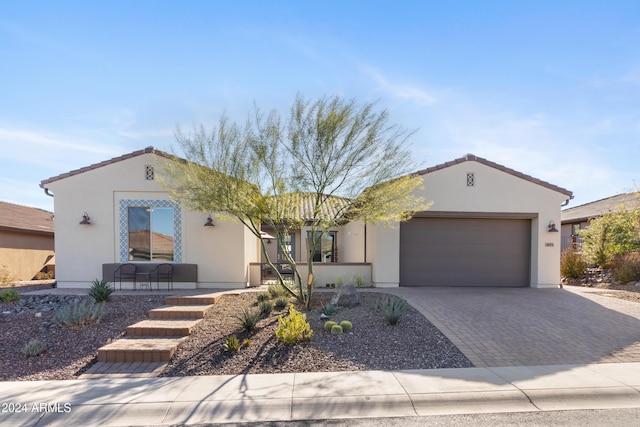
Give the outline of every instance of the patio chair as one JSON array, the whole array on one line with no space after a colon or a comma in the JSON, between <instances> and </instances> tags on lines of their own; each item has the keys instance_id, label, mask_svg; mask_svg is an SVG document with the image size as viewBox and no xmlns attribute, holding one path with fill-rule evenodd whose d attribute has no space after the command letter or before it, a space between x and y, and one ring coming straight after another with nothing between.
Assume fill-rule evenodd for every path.
<instances>
[{"instance_id":1,"label":"patio chair","mask_svg":"<svg viewBox=\"0 0 640 427\"><path fill-rule=\"evenodd\" d=\"M129 263L125 263L120 265L114 272L114 276L113 281L115 287L116 280L119 281L120 286L120 290L122 290L122 280L128 281L126 279L131 279L133 283L133 288L135 291L136 285L136 281L137 265Z\"/></svg>"},{"instance_id":2,"label":"patio chair","mask_svg":"<svg viewBox=\"0 0 640 427\"><path fill-rule=\"evenodd\" d=\"M173 289L173 280L172 276L173 272L173 265L168 263L161 263L150 272L150 277L152 281L155 277L157 284L157 288L159 291L159 284L161 280L167 280L167 286L168 290Z\"/></svg>"}]
</instances>

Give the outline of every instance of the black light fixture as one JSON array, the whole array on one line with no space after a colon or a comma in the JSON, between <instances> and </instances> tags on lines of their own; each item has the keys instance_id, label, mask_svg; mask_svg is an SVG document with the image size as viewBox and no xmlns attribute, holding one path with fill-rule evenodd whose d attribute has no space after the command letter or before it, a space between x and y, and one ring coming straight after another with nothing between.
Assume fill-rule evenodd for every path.
<instances>
[{"instance_id":1,"label":"black light fixture","mask_svg":"<svg viewBox=\"0 0 640 427\"><path fill-rule=\"evenodd\" d=\"M555 222L552 220L551 220L548 226L548 232L559 232L559 231L556 227Z\"/></svg>"},{"instance_id":2,"label":"black light fixture","mask_svg":"<svg viewBox=\"0 0 640 427\"><path fill-rule=\"evenodd\" d=\"M211 215L209 215L207 219L205 224L203 225L206 227L213 227L214 225L213 221L211 217Z\"/></svg>"},{"instance_id":3,"label":"black light fixture","mask_svg":"<svg viewBox=\"0 0 640 427\"><path fill-rule=\"evenodd\" d=\"M80 221L80 225L91 225L90 218L87 212L85 211L82 218L83 218L81 222Z\"/></svg>"}]
</instances>

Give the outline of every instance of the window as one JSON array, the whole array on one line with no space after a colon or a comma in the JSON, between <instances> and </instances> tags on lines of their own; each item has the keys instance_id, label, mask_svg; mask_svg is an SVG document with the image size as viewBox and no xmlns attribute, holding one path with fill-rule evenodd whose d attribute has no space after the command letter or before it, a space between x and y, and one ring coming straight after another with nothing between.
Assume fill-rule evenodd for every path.
<instances>
[{"instance_id":1,"label":"window","mask_svg":"<svg viewBox=\"0 0 640 427\"><path fill-rule=\"evenodd\" d=\"M282 240L278 246L278 262L288 262L288 261L283 252L283 248L287 251L291 258L291 259L296 260L295 255L295 233L290 233L283 236L278 237Z\"/></svg>"},{"instance_id":2,"label":"window","mask_svg":"<svg viewBox=\"0 0 640 427\"><path fill-rule=\"evenodd\" d=\"M328 263L337 262L336 243L336 231L330 231L328 232L316 232L315 247L311 249L311 232L308 232L307 241L310 248L310 252L314 262Z\"/></svg>"},{"instance_id":3,"label":"window","mask_svg":"<svg viewBox=\"0 0 640 427\"><path fill-rule=\"evenodd\" d=\"M174 208L144 206L140 207L128 207L128 261L157 261L161 262L174 261Z\"/></svg>"}]
</instances>

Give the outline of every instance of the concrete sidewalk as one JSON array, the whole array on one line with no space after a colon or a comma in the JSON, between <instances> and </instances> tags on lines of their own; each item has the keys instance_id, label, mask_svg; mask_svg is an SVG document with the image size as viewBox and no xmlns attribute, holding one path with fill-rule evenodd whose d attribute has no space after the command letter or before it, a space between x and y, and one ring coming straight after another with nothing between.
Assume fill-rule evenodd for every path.
<instances>
[{"instance_id":1,"label":"concrete sidewalk","mask_svg":"<svg viewBox=\"0 0 640 427\"><path fill-rule=\"evenodd\" d=\"M165 378L132 378L0 383L0 426L47 426L190 425L202 423L343 419L348 418L420 416L452 414L492 413L589 409L640 408L640 363L612 363L604 364L420 370L386 372L377 371L327 373L309 373L231 376L212 376Z\"/></svg>"}]
</instances>

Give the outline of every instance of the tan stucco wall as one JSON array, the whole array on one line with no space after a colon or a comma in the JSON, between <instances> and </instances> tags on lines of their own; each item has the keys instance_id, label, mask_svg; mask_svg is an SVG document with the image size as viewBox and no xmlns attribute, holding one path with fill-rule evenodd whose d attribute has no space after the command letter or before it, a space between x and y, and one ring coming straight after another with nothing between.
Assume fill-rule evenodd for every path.
<instances>
[{"instance_id":1,"label":"tan stucco wall","mask_svg":"<svg viewBox=\"0 0 640 427\"><path fill-rule=\"evenodd\" d=\"M54 254L54 240L53 235L46 235L0 230L0 269L6 269L13 280L30 280L41 270L48 258Z\"/></svg>"},{"instance_id":2,"label":"tan stucco wall","mask_svg":"<svg viewBox=\"0 0 640 427\"><path fill-rule=\"evenodd\" d=\"M93 279L101 277L102 263L120 263L120 241L119 204L122 199L167 200L168 195L158 180L145 180L145 165L154 165L157 177L161 172L161 162L167 161L164 158L148 153L62 179L46 185L54 194L54 206L56 218L56 275L59 287L87 287ZM219 220L214 216L215 227L203 227L208 214L192 212L183 207L181 211L182 251L182 263L198 264L198 287L240 288L249 284L248 263L258 261L256 238L236 222ZM91 218L91 225L79 225L85 210ZM175 283L176 287L194 287L193 283Z\"/></svg>"},{"instance_id":3,"label":"tan stucco wall","mask_svg":"<svg viewBox=\"0 0 640 427\"><path fill-rule=\"evenodd\" d=\"M547 227L550 221L560 224L561 205L568 196L475 161L468 161L423 175L423 189L419 192L426 200L434 202L428 213L445 212L503 214L533 214L532 224L531 261L531 287L557 286L560 280L560 259L561 233L549 233ZM368 234L368 260L373 263L372 275L375 286L399 286L399 227L390 228L379 225L371 225ZM475 186L468 187L466 181L467 173L475 173Z\"/></svg>"}]
</instances>

